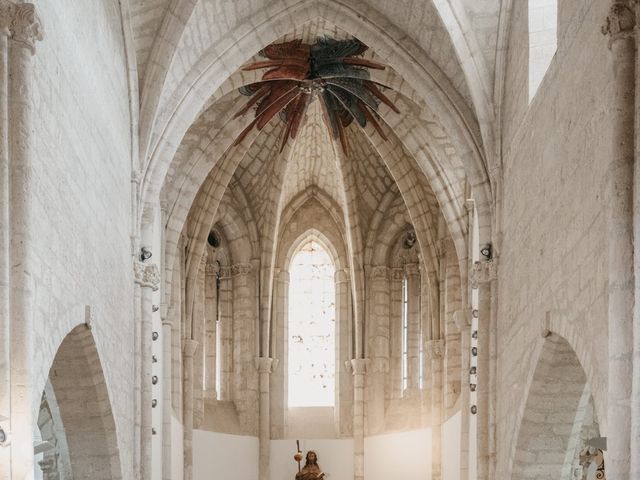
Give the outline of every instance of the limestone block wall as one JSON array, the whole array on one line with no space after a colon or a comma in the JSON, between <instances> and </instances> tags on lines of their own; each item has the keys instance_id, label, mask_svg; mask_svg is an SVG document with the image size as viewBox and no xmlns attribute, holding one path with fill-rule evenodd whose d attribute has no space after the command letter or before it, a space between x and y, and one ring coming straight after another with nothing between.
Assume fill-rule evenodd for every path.
<instances>
[{"instance_id":1,"label":"limestone block wall","mask_svg":"<svg viewBox=\"0 0 640 480\"><path fill-rule=\"evenodd\" d=\"M28 173L30 181L29 202L28 249L35 258L33 275L35 296L34 343L34 373L36 380L32 399L39 404L48 373L58 347L67 333L90 316L116 424L120 453L132 452L133 430L133 291L131 256L131 138L126 61L119 1L115 0L59 0L55 2L34 0L45 30L44 40L38 43L33 62L33 96L27 100L34 113L34 136L37 161ZM122 478L133 478L133 455L122 454Z\"/></svg>"},{"instance_id":2,"label":"limestone block wall","mask_svg":"<svg viewBox=\"0 0 640 480\"><path fill-rule=\"evenodd\" d=\"M522 412L527 399L527 384L535 367L533 353L542 343L541 326L547 318L576 352L592 386L596 412L601 418L606 408L607 338L605 181L609 159L611 138L609 110L611 61L606 39L599 31L607 12L608 3L594 0L581 2L559 2L558 50L530 106L527 101L527 67L528 61L527 2L512 2L513 9L502 117L503 121L504 212L501 225L502 237L499 265L499 282L497 400L497 478L507 478Z\"/></svg>"}]
</instances>

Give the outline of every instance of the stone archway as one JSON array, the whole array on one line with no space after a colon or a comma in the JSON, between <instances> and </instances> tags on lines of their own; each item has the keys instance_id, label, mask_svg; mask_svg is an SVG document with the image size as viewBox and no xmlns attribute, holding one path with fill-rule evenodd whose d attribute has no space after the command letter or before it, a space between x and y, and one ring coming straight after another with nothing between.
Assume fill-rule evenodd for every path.
<instances>
[{"instance_id":1,"label":"stone archway","mask_svg":"<svg viewBox=\"0 0 640 480\"><path fill-rule=\"evenodd\" d=\"M49 372L49 380L56 398L67 444L72 477L76 479L109 480L122 478L115 426L110 401L98 352L90 329L84 325L79 325L68 334L59 347Z\"/></svg>"},{"instance_id":2,"label":"stone archway","mask_svg":"<svg viewBox=\"0 0 640 480\"><path fill-rule=\"evenodd\" d=\"M546 480L550 479L569 480L574 478L574 471L578 464L578 457L587 439L599 435L599 429L587 376L575 352L564 337L552 333L544 340L530 386L528 396L519 430L511 478L515 480Z\"/></svg>"}]
</instances>

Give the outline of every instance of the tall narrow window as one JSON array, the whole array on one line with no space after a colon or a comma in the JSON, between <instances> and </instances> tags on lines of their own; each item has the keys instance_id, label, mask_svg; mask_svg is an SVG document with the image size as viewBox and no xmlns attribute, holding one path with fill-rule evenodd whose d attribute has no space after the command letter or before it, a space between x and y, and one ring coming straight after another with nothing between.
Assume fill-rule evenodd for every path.
<instances>
[{"instance_id":1,"label":"tall narrow window","mask_svg":"<svg viewBox=\"0 0 640 480\"><path fill-rule=\"evenodd\" d=\"M329 255L317 241L309 241L295 255L290 266L289 310L288 315L288 405L293 407L300 406L333 406L335 402L335 267Z\"/></svg>"},{"instance_id":2,"label":"tall narrow window","mask_svg":"<svg viewBox=\"0 0 640 480\"><path fill-rule=\"evenodd\" d=\"M403 393L408 388L408 280L407 276L404 276L402 284L402 333L401 331L402 345L401 367L402 375L401 374L402 381L401 389Z\"/></svg>"},{"instance_id":3,"label":"tall narrow window","mask_svg":"<svg viewBox=\"0 0 640 480\"><path fill-rule=\"evenodd\" d=\"M555 53L557 48L557 0L528 0L529 54L529 102L533 99L545 75Z\"/></svg>"}]
</instances>

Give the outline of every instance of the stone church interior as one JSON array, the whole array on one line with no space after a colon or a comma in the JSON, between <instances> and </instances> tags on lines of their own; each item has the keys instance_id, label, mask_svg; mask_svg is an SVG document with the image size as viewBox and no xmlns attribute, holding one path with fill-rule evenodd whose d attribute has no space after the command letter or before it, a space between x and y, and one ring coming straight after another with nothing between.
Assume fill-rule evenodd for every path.
<instances>
[{"instance_id":1,"label":"stone church interior","mask_svg":"<svg viewBox=\"0 0 640 480\"><path fill-rule=\"evenodd\" d=\"M634 0L9 0L0 1L0 480L392 480L640 480L640 218L640 50L640 2Z\"/></svg>"}]
</instances>

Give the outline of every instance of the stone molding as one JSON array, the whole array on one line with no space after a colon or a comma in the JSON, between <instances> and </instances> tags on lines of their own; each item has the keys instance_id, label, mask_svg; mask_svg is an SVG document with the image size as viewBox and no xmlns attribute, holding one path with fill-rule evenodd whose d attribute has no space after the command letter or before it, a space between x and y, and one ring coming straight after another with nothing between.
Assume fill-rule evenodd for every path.
<instances>
[{"instance_id":1,"label":"stone molding","mask_svg":"<svg viewBox=\"0 0 640 480\"><path fill-rule=\"evenodd\" d=\"M635 35L636 17L635 11L637 3L635 0L617 0L612 3L610 7L609 12L601 29L602 34L609 37L609 47L610 49L614 41L621 39L632 37Z\"/></svg>"},{"instance_id":2,"label":"stone molding","mask_svg":"<svg viewBox=\"0 0 640 480\"><path fill-rule=\"evenodd\" d=\"M40 19L36 11L35 5L30 3L14 4L5 0L0 0L0 33L9 36L15 41L27 47L33 55L35 52L35 43L44 39L44 29Z\"/></svg>"},{"instance_id":3,"label":"stone molding","mask_svg":"<svg viewBox=\"0 0 640 480\"><path fill-rule=\"evenodd\" d=\"M134 261L134 277L135 283L140 285L143 287L149 287L156 291L158 290L161 280L159 268L156 263L145 263L138 261Z\"/></svg>"},{"instance_id":4,"label":"stone molding","mask_svg":"<svg viewBox=\"0 0 640 480\"><path fill-rule=\"evenodd\" d=\"M487 261L477 261L474 263L470 273L470 279L473 288L478 288L479 285L488 283L497 278L497 268L495 260L489 260Z\"/></svg>"},{"instance_id":5,"label":"stone molding","mask_svg":"<svg viewBox=\"0 0 640 480\"><path fill-rule=\"evenodd\" d=\"M279 359L276 359L268 357L254 357L254 365L256 369L259 373L266 373L270 374L274 372L277 367L279 363Z\"/></svg>"},{"instance_id":6,"label":"stone molding","mask_svg":"<svg viewBox=\"0 0 640 480\"><path fill-rule=\"evenodd\" d=\"M214 276L218 275L221 269L221 268L218 264L214 263L207 263L205 266L205 275L210 276Z\"/></svg>"},{"instance_id":7,"label":"stone molding","mask_svg":"<svg viewBox=\"0 0 640 480\"><path fill-rule=\"evenodd\" d=\"M425 342L425 355L427 359L434 360L440 359L444 356L445 348L445 339L439 339L437 340L429 340Z\"/></svg>"},{"instance_id":8,"label":"stone molding","mask_svg":"<svg viewBox=\"0 0 640 480\"><path fill-rule=\"evenodd\" d=\"M239 264L235 264L231 266L224 266L220 267L219 272L219 278L230 278L235 277L241 275L247 275L252 272L253 266L249 263L241 263Z\"/></svg>"},{"instance_id":9,"label":"stone molding","mask_svg":"<svg viewBox=\"0 0 640 480\"><path fill-rule=\"evenodd\" d=\"M389 271L390 269L386 266L372 266L369 271L369 277L373 279L381 279L388 280L389 278Z\"/></svg>"}]
</instances>

